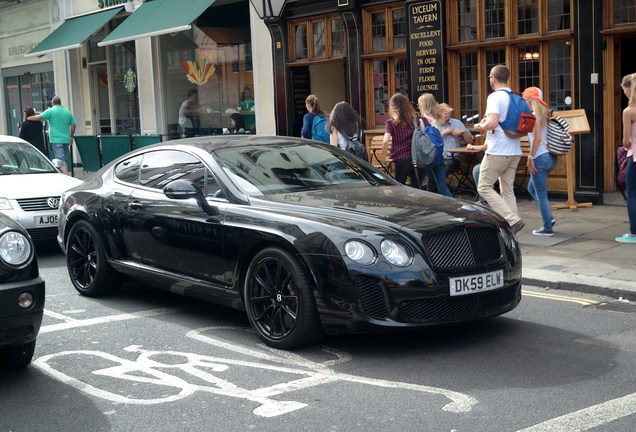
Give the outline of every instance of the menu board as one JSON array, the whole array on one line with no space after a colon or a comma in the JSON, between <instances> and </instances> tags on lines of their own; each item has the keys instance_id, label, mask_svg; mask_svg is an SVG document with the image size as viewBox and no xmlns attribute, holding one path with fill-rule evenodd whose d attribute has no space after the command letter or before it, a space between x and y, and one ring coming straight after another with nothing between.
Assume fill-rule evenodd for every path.
<instances>
[{"instance_id":1,"label":"menu board","mask_svg":"<svg viewBox=\"0 0 636 432\"><path fill-rule=\"evenodd\" d=\"M443 13L443 8L441 0L421 1L408 4L408 25L409 41L408 46L409 74L411 97L414 101L423 93L432 93L439 103L445 100L443 49L443 24L444 20Z\"/></svg>"},{"instance_id":2,"label":"menu board","mask_svg":"<svg viewBox=\"0 0 636 432\"><path fill-rule=\"evenodd\" d=\"M293 135L300 136L304 116L307 112L305 100L310 95L310 77L309 68L305 66L291 68L291 76L294 113L294 128Z\"/></svg>"}]
</instances>

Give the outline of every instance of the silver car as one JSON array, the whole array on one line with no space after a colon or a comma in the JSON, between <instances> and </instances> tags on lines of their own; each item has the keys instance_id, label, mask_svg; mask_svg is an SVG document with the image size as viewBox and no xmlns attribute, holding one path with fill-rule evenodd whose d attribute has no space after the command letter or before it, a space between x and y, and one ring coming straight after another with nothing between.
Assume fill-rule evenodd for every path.
<instances>
[{"instance_id":1,"label":"silver car","mask_svg":"<svg viewBox=\"0 0 636 432\"><path fill-rule=\"evenodd\" d=\"M57 224L59 200L62 193L70 188L82 184L81 180L61 174L49 159L29 143L17 137L0 135L0 212L4 213L22 225L34 240L44 240L55 239L57 235Z\"/></svg>"}]
</instances>

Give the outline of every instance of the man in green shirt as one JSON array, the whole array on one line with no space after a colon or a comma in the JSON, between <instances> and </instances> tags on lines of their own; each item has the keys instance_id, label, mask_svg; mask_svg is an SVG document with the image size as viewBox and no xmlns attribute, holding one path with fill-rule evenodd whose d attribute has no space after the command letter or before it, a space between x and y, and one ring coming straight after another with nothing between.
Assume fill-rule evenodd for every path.
<instances>
[{"instance_id":1,"label":"man in green shirt","mask_svg":"<svg viewBox=\"0 0 636 432\"><path fill-rule=\"evenodd\" d=\"M69 157L70 145L74 137L76 126L76 122L72 113L61 105L61 100L59 96L55 96L52 100L52 107L46 110L40 114L27 117L27 120L44 120L48 122L49 126L49 132L50 140L55 158L64 161L65 165L60 169L62 173L68 175L68 168L66 164Z\"/></svg>"}]
</instances>

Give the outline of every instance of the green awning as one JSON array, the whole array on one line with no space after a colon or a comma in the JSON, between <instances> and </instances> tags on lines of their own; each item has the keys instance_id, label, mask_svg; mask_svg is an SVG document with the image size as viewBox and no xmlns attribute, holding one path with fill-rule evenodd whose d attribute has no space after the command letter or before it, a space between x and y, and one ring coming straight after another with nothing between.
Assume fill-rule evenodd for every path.
<instances>
[{"instance_id":1,"label":"green awning","mask_svg":"<svg viewBox=\"0 0 636 432\"><path fill-rule=\"evenodd\" d=\"M25 57L41 56L56 51L78 48L89 38L98 31L108 22L124 8L122 6L95 13L69 18L29 52Z\"/></svg>"},{"instance_id":2,"label":"green awning","mask_svg":"<svg viewBox=\"0 0 636 432\"><path fill-rule=\"evenodd\" d=\"M98 46L117 44L141 38L174 33L191 29L191 23L195 20L209 7L213 4L215 0L191 0L187 1L163 0L146 0L141 6L112 31L105 39L98 43Z\"/></svg>"}]
</instances>

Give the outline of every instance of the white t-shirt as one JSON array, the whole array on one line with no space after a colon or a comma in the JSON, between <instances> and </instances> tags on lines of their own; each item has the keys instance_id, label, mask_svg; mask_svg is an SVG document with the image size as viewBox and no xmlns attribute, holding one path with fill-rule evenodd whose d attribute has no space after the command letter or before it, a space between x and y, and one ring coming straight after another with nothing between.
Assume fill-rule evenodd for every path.
<instances>
[{"instance_id":1,"label":"white t-shirt","mask_svg":"<svg viewBox=\"0 0 636 432\"><path fill-rule=\"evenodd\" d=\"M495 129L487 132L485 141L487 145L486 153L494 155L509 156L521 156L522 154L520 143L520 138L511 138L506 135L499 124ZM499 122L505 121L510 101L510 97L508 93L504 91L493 91L487 98L486 116L494 113L499 114ZM504 90L512 91L506 87Z\"/></svg>"},{"instance_id":2,"label":"white t-shirt","mask_svg":"<svg viewBox=\"0 0 636 432\"><path fill-rule=\"evenodd\" d=\"M549 152L549 149L547 145L547 140L548 130L547 126L541 129L541 138L539 147L535 155L534 156L535 158L541 155L542 154ZM534 134L535 133L532 132L528 133L528 143L532 143L534 139Z\"/></svg>"}]
</instances>

